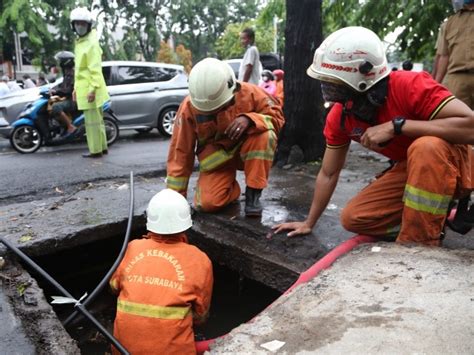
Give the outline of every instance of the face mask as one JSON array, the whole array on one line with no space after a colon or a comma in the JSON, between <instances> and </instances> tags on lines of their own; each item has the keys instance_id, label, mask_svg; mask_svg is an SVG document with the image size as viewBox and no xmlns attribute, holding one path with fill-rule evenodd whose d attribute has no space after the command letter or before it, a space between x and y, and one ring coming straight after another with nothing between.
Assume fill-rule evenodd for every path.
<instances>
[{"instance_id":1,"label":"face mask","mask_svg":"<svg viewBox=\"0 0 474 355\"><path fill-rule=\"evenodd\" d=\"M88 33L88 25L84 25L74 24L74 28L77 34L82 37L83 36Z\"/></svg>"},{"instance_id":2,"label":"face mask","mask_svg":"<svg viewBox=\"0 0 474 355\"><path fill-rule=\"evenodd\" d=\"M351 94L350 89L342 85L335 84L330 82L321 81L321 89L324 101L329 102L333 102L344 103L350 99L352 95Z\"/></svg>"},{"instance_id":3,"label":"face mask","mask_svg":"<svg viewBox=\"0 0 474 355\"><path fill-rule=\"evenodd\" d=\"M269 80L270 79L266 76L263 76L262 78L264 82L268 82Z\"/></svg>"}]
</instances>

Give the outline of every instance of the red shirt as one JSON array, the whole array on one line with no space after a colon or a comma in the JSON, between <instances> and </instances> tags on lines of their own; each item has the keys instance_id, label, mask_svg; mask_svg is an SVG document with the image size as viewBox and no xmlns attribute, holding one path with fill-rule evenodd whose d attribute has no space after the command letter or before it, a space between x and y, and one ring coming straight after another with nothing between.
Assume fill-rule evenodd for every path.
<instances>
[{"instance_id":1,"label":"red shirt","mask_svg":"<svg viewBox=\"0 0 474 355\"><path fill-rule=\"evenodd\" d=\"M432 120L437 114L454 96L444 87L438 83L426 72L396 71L390 73L387 98L383 106L379 108L377 118L377 125L390 121L396 117L401 116L408 120ZM353 115L348 115L345 120L343 130L341 125L342 104L336 103L327 115L324 133L328 148L338 148L349 145L351 140L358 142L370 124L356 119ZM391 141L380 153L389 158L398 161L406 159L408 147L416 139L402 135L394 137Z\"/></svg>"}]
</instances>

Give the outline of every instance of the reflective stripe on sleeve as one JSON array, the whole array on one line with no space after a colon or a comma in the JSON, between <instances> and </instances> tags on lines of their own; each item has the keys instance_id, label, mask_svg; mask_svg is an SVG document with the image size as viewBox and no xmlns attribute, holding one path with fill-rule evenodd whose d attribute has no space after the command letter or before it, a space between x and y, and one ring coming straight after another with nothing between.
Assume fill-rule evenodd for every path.
<instances>
[{"instance_id":1,"label":"reflective stripe on sleeve","mask_svg":"<svg viewBox=\"0 0 474 355\"><path fill-rule=\"evenodd\" d=\"M189 181L189 177L181 177L167 176L166 181L167 187L177 191L186 191L188 186Z\"/></svg>"},{"instance_id":2,"label":"reflective stripe on sleeve","mask_svg":"<svg viewBox=\"0 0 474 355\"><path fill-rule=\"evenodd\" d=\"M164 319L183 319L192 313L190 307L168 307L153 305L137 303L123 300L118 300L117 305L117 311L124 313L129 314L146 317Z\"/></svg>"}]
</instances>

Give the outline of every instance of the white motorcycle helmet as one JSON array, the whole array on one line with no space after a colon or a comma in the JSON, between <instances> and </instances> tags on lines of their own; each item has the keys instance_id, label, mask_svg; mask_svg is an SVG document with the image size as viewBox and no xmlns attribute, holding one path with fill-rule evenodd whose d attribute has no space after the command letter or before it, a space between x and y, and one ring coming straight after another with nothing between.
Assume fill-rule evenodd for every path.
<instances>
[{"instance_id":1,"label":"white motorcycle helmet","mask_svg":"<svg viewBox=\"0 0 474 355\"><path fill-rule=\"evenodd\" d=\"M231 67L226 63L214 58L206 58L196 64L191 71L189 77L189 90L191 103L196 109L202 112L211 112L221 107L227 103L233 98L235 89L237 85L235 75Z\"/></svg>"},{"instance_id":2,"label":"white motorcycle helmet","mask_svg":"<svg viewBox=\"0 0 474 355\"><path fill-rule=\"evenodd\" d=\"M160 234L173 234L182 232L188 229L192 226L191 212L190 207L186 199L182 195L175 191L170 189L164 189L155 195L150 201L146 210L147 216L147 222L146 226L148 231Z\"/></svg>"},{"instance_id":3,"label":"white motorcycle helmet","mask_svg":"<svg viewBox=\"0 0 474 355\"><path fill-rule=\"evenodd\" d=\"M91 12L85 7L79 7L81 8L76 8L71 11L70 16L70 21L72 29L81 37L87 34L91 31L92 26L94 22ZM77 21L83 21L89 24L85 27L84 27L75 23Z\"/></svg>"},{"instance_id":4,"label":"white motorcycle helmet","mask_svg":"<svg viewBox=\"0 0 474 355\"><path fill-rule=\"evenodd\" d=\"M307 74L311 77L323 81L333 82L339 84L345 83L358 92L365 92L381 80L390 74L384 48L382 42L376 34L367 28L354 26L343 28L333 33L324 40L320 46L315 52L312 65L307 70Z\"/></svg>"}]
</instances>

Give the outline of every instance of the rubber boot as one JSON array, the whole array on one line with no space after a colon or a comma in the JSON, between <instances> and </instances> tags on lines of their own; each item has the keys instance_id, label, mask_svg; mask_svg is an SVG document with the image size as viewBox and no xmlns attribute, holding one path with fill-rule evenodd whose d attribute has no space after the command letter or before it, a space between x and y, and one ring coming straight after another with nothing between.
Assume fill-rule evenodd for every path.
<instances>
[{"instance_id":1,"label":"rubber boot","mask_svg":"<svg viewBox=\"0 0 474 355\"><path fill-rule=\"evenodd\" d=\"M262 214L262 208L259 198L260 200L261 192L262 194L262 189L255 189L248 187L246 188L245 197L246 197L245 202L245 214L246 216L255 217L260 217Z\"/></svg>"}]
</instances>

